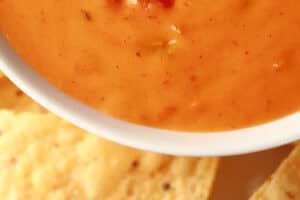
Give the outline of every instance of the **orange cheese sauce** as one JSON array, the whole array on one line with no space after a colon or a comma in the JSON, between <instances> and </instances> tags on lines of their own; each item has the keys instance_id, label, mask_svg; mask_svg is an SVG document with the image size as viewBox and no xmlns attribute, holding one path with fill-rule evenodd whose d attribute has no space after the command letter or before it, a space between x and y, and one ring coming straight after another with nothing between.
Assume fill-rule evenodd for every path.
<instances>
[{"instance_id":1,"label":"orange cheese sauce","mask_svg":"<svg viewBox=\"0 0 300 200\"><path fill-rule=\"evenodd\" d=\"M75 0L0 0L0 31L6 37L10 44L24 59L31 67L65 93L107 114L120 119L144 125L169 129L195 131L213 131L243 128L273 120L298 111L300 106L300 0L266 0L262 1L242 0L103 0L96 1Z\"/></svg>"}]
</instances>

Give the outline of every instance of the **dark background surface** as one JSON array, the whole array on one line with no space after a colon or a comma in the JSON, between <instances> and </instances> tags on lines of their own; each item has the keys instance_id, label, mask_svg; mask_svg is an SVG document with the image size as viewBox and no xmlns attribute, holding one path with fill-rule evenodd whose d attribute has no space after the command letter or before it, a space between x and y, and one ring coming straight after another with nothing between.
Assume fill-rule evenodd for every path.
<instances>
[{"instance_id":1,"label":"dark background surface","mask_svg":"<svg viewBox=\"0 0 300 200\"><path fill-rule=\"evenodd\" d=\"M247 200L251 195L276 169L284 158L288 155L292 148L292 144L287 146L285 146L271 150L250 154L240 156L228 157L222 158L220 166L215 182L210 200Z\"/></svg>"}]
</instances>

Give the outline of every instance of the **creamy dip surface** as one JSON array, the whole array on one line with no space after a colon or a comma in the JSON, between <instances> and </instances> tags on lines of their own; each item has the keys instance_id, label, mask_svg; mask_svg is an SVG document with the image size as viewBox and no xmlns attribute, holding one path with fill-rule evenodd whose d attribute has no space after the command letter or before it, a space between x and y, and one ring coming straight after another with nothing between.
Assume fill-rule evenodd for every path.
<instances>
[{"instance_id":1,"label":"creamy dip surface","mask_svg":"<svg viewBox=\"0 0 300 200\"><path fill-rule=\"evenodd\" d=\"M65 93L107 114L120 119L144 125L175 130L200 131L213 131L234 129L252 126L273 120L298 111L300 107L300 0L266 0L262 1L244 0L80 0L0 0L0 31L10 44L32 68Z\"/></svg>"}]
</instances>

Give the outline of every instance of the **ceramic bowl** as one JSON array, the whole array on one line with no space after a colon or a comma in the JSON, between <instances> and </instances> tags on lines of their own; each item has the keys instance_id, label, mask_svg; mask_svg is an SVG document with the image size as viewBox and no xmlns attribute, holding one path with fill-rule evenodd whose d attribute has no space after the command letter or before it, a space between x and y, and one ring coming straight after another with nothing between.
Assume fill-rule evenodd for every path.
<instances>
[{"instance_id":1,"label":"ceramic bowl","mask_svg":"<svg viewBox=\"0 0 300 200\"><path fill-rule=\"evenodd\" d=\"M66 95L52 86L42 77L36 73L20 58L8 44L4 38L0 34L0 70L4 72L10 80L28 95L43 106L68 121L90 132L107 139L128 146L144 150L175 155L196 156L220 156L241 154L253 152L275 147L300 139L300 112L269 123L249 128L214 133L208 132L203 132L195 133L171 131L147 127L126 122L115 119L93 109Z\"/></svg>"}]
</instances>

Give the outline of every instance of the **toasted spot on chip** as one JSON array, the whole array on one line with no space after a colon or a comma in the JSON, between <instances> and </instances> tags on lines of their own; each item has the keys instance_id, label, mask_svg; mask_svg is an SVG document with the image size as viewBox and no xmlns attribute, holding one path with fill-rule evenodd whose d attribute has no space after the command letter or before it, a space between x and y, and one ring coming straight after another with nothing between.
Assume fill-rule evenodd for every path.
<instances>
[{"instance_id":1,"label":"toasted spot on chip","mask_svg":"<svg viewBox=\"0 0 300 200\"><path fill-rule=\"evenodd\" d=\"M63 199L86 200L166 200L207 200L212 186L218 164L218 158L192 158L168 156L141 151L116 144L102 139L77 128L49 113L40 114L24 113L17 114L10 111L0 111L0 130L6 133L0 137L0 193L1 199L16 199L21 200L34 199L52 200Z\"/></svg>"},{"instance_id":2,"label":"toasted spot on chip","mask_svg":"<svg viewBox=\"0 0 300 200\"><path fill-rule=\"evenodd\" d=\"M163 189L166 191L170 189L171 187L170 183L167 182L163 184Z\"/></svg>"},{"instance_id":3,"label":"toasted spot on chip","mask_svg":"<svg viewBox=\"0 0 300 200\"><path fill-rule=\"evenodd\" d=\"M139 164L138 160L133 160L131 164L132 168L136 168L140 165Z\"/></svg>"},{"instance_id":4,"label":"toasted spot on chip","mask_svg":"<svg viewBox=\"0 0 300 200\"><path fill-rule=\"evenodd\" d=\"M35 102L14 85L10 80L5 77L1 78L1 74L0 76L0 109L9 109L13 110L17 112L44 112L44 110L40 105Z\"/></svg>"},{"instance_id":5,"label":"toasted spot on chip","mask_svg":"<svg viewBox=\"0 0 300 200\"><path fill-rule=\"evenodd\" d=\"M297 145L293 151L290 154L282 163L272 176L272 177L267 180L257 191L249 200L296 200L300 199L300 145Z\"/></svg>"}]
</instances>

